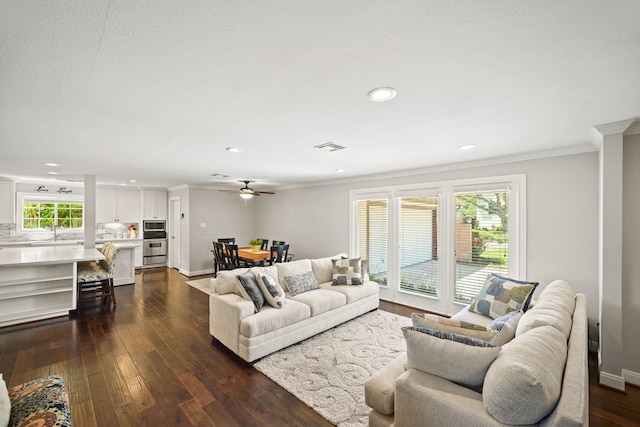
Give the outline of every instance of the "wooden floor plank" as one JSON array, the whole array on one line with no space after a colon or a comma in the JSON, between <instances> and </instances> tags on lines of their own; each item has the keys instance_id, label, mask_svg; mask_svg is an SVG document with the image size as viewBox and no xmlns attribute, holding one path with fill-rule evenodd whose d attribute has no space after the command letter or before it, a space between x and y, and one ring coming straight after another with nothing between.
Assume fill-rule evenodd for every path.
<instances>
[{"instance_id":1,"label":"wooden floor plank","mask_svg":"<svg viewBox=\"0 0 640 427\"><path fill-rule=\"evenodd\" d=\"M72 406L73 423L83 427L104 426L186 425L191 426L276 426L327 427L332 425L303 403L256 370L248 366L219 343L211 343L208 327L208 295L185 284L188 279L173 269L150 269L136 275L136 285L116 287L118 306L114 309L105 309L97 300L84 302L81 314L0 329L0 371L10 387L50 373L59 373L66 381ZM597 385L597 364L590 362L590 426L640 426L640 389L628 386L626 395ZM381 301L381 309L405 316L421 310Z\"/></svg>"}]
</instances>

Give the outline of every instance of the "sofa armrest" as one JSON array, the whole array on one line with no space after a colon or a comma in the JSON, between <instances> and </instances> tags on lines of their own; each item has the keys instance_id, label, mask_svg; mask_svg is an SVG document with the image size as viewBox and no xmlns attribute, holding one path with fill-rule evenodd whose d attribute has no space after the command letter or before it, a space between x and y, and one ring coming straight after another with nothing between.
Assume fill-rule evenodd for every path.
<instances>
[{"instance_id":1,"label":"sofa armrest","mask_svg":"<svg viewBox=\"0 0 640 427\"><path fill-rule=\"evenodd\" d=\"M426 427L465 427L469 426L480 427L503 426L487 412L484 406L481 394L442 378L416 369L409 369L396 380L395 401L395 427L413 427L418 425Z\"/></svg>"},{"instance_id":2,"label":"sofa armrest","mask_svg":"<svg viewBox=\"0 0 640 427\"><path fill-rule=\"evenodd\" d=\"M390 362L384 367L375 373L366 381L364 386L365 398L365 403L370 407L380 414L389 415L394 414L394 405L396 381L405 371L406 355L405 353Z\"/></svg>"},{"instance_id":3,"label":"sofa armrest","mask_svg":"<svg viewBox=\"0 0 640 427\"><path fill-rule=\"evenodd\" d=\"M211 336L219 341L231 350L237 354L239 348L240 322L245 318L254 314L255 307L252 302L241 297L233 293L224 295L214 294L209 296L210 314L209 319Z\"/></svg>"}]
</instances>

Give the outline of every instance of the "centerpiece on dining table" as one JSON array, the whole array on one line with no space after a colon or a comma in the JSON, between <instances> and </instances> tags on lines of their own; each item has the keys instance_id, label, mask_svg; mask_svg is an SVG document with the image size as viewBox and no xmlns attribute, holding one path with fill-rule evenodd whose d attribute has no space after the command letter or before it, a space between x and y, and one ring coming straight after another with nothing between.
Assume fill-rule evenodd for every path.
<instances>
[{"instance_id":1,"label":"centerpiece on dining table","mask_svg":"<svg viewBox=\"0 0 640 427\"><path fill-rule=\"evenodd\" d=\"M262 243L262 239L253 239L249 241L249 244L254 252L258 252L260 250Z\"/></svg>"}]
</instances>

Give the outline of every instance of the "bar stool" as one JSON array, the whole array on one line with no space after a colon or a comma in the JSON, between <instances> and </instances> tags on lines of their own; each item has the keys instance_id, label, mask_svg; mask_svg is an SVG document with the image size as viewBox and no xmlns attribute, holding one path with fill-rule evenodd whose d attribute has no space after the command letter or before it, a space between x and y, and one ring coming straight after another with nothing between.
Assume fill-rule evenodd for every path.
<instances>
[{"instance_id":1,"label":"bar stool","mask_svg":"<svg viewBox=\"0 0 640 427\"><path fill-rule=\"evenodd\" d=\"M81 312L81 304L82 300L101 297L103 303L113 303L114 308L117 305L114 291L113 278L113 273L116 259L119 248L110 243L105 243L101 251L106 259L98 262L78 262L77 273L77 310Z\"/></svg>"}]
</instances>

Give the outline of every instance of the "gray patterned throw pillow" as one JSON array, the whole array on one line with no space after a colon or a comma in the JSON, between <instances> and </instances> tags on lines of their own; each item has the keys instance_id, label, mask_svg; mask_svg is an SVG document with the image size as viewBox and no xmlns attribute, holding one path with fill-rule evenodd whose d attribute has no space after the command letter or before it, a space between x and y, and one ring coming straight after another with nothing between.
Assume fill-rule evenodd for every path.
<instances>
[{"instance_id":1,"label":"gray patterned throw pillow","mask_svg":"<svg viewBox=\"0 0 640 427\"><path fill-rule=\"evenodd\" d=\"M293 296L316 289L319 289L319 284L315 277L311 271L305 273L297 275L289 276L284 276L284 279L287 286L291 295Z\"/></svg>"},{"instance_id":2,"label":"gray patterned throw pillow","mask_svg":"<svg viewBox=\"0 0 640 427\"><path fill-rule=\"evenodd\" d=\"M244 299L252 300L255 309L254 312L256 313L260 311L265 302L265 299L256 280L255 274L250 270L245 273L236 277L240 283L238 289Z\"/></svg>"}]
</instances>

